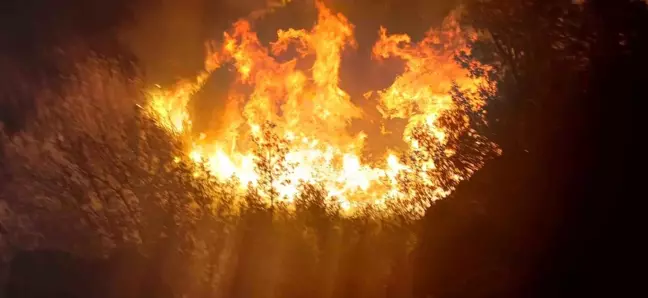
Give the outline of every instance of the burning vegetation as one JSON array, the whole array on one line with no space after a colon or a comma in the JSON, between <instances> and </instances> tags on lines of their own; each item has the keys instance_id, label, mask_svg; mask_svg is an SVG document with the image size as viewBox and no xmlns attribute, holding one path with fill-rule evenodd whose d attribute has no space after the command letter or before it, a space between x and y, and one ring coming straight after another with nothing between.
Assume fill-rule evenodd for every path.
<instances>
[{"instance_id":1,"label":"burning vegetation","mask_svg":"<svg viewBox=\"0 0 648 298\"><path fill-rule=\"evenodd\" d=\"M382 27L372 51L375 61L396 57L404 62L404 70L387 89L366 92L364 100L376 106L381 119L367 119L365 109L340 87L340 68L343 51L355 47L354 28L344 15L334 13L321 2L317 2L318 19L311 30L282 29L277 31L276 41L266 45L259 40L251 20L239 20L223 36L223 41L210 43L204 71L195 78L178 83L170 89L158 87L150 89L147 109L160 125L187 143L186 154L189 159L207 169L207 173L223 181L232 180L244 190L250 187L257 189L270 205L280 202L290 205L304 185L316 185L324 190L328 202L338 206L349 213L368 207L386 210L395 206L420 215L430 203L449 194L458 182L467 178L484 164L485 159L498 151L496 146L478 133L479 126L484 124L484 92L492 92L492 86L460 66L454 58L459 54L469 52L468 43L477 37L475 33L461 28L457 21L457 14L450 14L441 27L429 30L422 41L414 42L406 34L390 34ZM204 86L211 73L225 66L232 66L237 80L230 86L224 115L217 126L207 131L194 131L188 105L193 95ZM383 156L369 156L366 151L368 135L363 132L350 133L351 122L364 120L380 126L382 134L399 134L406 145L382 150ZM395 125L393 119L401 119L406 125Z\"/></svg>"},{"instance_id":2,"label":"burning vegetation","mask_svg":"<svg viewBox=\"0 0 648 298\"><path fill-rule=\"evenodd\" d=\"M112 17L127 14L107 11L116 2L77 0L39 6L33 1L16 0L4 10L7 34L0 34L2 72L0 95L0 264L0 283L3 297L282 297L548 297L631 296L636 292L627 273L642 255L634 253L642 221L636 214L633 170L641 156L632 153L638 138L634 103L648 96L642 77L648 65L648 6L642 1L465 0L462 9L420 37L398 15L413 18L427 0L404 4L396 1L272 0L264 10L243 9L247 4L223 10L246 16L209 45L203 70L194 77L186 72L201 67L201 53L196 68L182 49L163 51L160 44L149 39L121 56L114 30ZM147 3L137 15L152 17L135 36L152 36L148 28L183 46L195 43L178 39L179 33L202 31L193 26L169 31L198 11L204 16L222 12L215 1L172 1L174 6L195 5L172 20L166 17L167 8L156 11ZM314 25L279 25L292 8L313 14ZM387 28L378 29L378 16L366 22L354 13L389 11ZM188 78L172 85L152 86L177 72ZM348 68L350 60L365 57L359 67ZM338 5L358 27L333 10ZM284 29L273 35L264 21ZM370 28L376 38L367 40L362 28ZM182 57L181 69L172 64L173 57Z\"/></svg>"}]
</instances>

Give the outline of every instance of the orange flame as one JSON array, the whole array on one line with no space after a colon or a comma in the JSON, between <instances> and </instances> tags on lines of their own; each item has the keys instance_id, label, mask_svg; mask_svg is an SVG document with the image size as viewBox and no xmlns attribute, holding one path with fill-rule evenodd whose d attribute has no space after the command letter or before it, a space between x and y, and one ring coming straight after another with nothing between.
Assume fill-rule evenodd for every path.
<instances>
[{"instance_id":1,"label":"orange flame","mask_svg":"<svg viewBox=\"0 0 648 298\"><path fill-rule=\"evenodd\" d=\"M150 93L149 109L162 126L177 134L191 133L192 128L187 106L192 94L201 89L212 71L227 63L233 64L237 73L237 85L251 86L251 94L242 94L231 89L221 127L207 136L193 141L188 153L192 161L205 164L214 176L224 180L235 176L243 186L259 184L260 175L256 162L253 138L264 139L263 127L268 121L277 126L273 130L286 142L285 163L290 166L279 173L272 183L279 200L293 201L301 183L323 184L330 200L336 200L344 210L350 210L363 205L383 206L387 200L406 198L398 189L398 175L411 169L400 161L395 153L389 153L380 160L369 160L363 153L366 136L363 132L352 134L348 132L351 120L364 118L363 109L352 103L350 96L339 87L341 54L345 48L355 46L353 27L343 15L334 13L317 1L319 15L317 23L310 31L290 29L277 31L277 40L266 47L259 40L250 22L243 20L236 22L230 32L225 33L222 45L211 49L206 60L206 69L193 81L180 83L170 91L156 89ZM480 83L455 63L453 57L460 50L466 50L470 36L461 30L454 16L450 16L440 29L430 30L422 41L413 44L407 35L388 35L385 28L380 29L380 38L373 49L375 59L400 58L405 62L405 70L388 89L365 93L367 99L376 100L383 119L399 118L408 121L401 137L411 149L419 145L412 137L412 129L424 123L442 144L448 133L459 133L437 125L437 119L452 108L453 103L449 94L454 82L464 89L476 90ZM285 62L280 62L277 57L285 54L293 46L297 56ZM315 59L309 70L300 69L297 63L309 57ZM425 184L438 188L437 183L428 177L423 177ZM477 110L485 104L476 99L471 103ZM437 189L440 198L451 190ZM391 148L388 153L404 148ZM380 130L387 133L383 123Z\"/></svg>"}]
</instances>

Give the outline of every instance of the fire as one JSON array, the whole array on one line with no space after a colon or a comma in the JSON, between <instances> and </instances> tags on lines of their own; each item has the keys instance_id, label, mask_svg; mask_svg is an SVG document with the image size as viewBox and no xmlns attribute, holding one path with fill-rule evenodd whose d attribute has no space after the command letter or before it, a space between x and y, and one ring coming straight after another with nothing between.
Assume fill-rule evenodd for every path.
<instances>
[{"instance_id":1,"label":"fire","mask_svg":"<svg viewBox=\"0 0 648 298\"><path fill-rule=\"evenodd\" d=\"M300 184L307 183L322 185L330 198L347 211L367 205L380 207L390 200L407 200L407 195L398 187L401 174L415 171L400 158L396 152L418 148L418 142L413 136L413 129L425 125L442 146L448 146L445 140L449 134L461 133L439 125L438 118L454 110L450 92L454 82L463 89L474 90L482 83L470 77L468 72L455 63L453 57L460 50L467 50L467 41L472 37L461 30L454 16L450 16L441 28L430 30L422 41L415 43L405 34L391 35L383 28L373 49L373 56L377 60L395 57L405 62L405 71L386 89L366 93L364 97L374 102L382 118L381 131L387 135L388 119L404 119L407 123L401 135L408 148L390 148L385 156L377 160L362 155L368 136L364 133L349 133L350 121L365 118L365 110L352 102L350 95L339 86L342 51L356 47L353 34L354 28L343 15L335 13L317 1L319 15L316 25L310 30L278 30L276 41L267 46L261 43L248 20L237 21L219 44L211 43L204 69L193 81L185 81L168 90L157 88L150 92L149 109L161 125L178 136L195 135L187 105L193 94L199 90L213 71L225 65L233 65L238 79L231 89L220 127L190 140L189 158L197 163L204 164L216 178L225 180L235 177L243 189L249 185L260 188L264 180L274 192L262 189L274 200L291 202L299 192ZM434 179L424 174L418 177L441 197L451 190L440 187ZM478 111L484 103L475 98L470 104ZM297 67L302 61L313 61L309 68ZM422 168L434 168L433 162L426 162ZM241 86L249 88L249 92L241 91ZM286 61L285 55L296 53ZM449 146L445 152L454 152Z\"/></svg>"}]
</instances>

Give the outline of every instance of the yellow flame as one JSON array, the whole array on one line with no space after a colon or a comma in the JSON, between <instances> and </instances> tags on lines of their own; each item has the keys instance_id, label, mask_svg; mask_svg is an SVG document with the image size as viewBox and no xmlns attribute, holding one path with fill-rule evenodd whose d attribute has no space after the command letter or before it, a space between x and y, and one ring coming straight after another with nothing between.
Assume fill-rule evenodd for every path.
<instances>
[{"instance_id":1,"label":"yellow flame","mask_svg":"<svg viewBox=\"0 0 648 298\"><path fill-rule=\"evenodd\" d=\"M349 95L339 87L341 53L345 48L354 47L353 27L343 15L334 13L318 1L316 3L319 13L317 23L310 31L290 29L277 31L277 40L267 47L260 42L249 21L241 20L235 23L220 45L210 44L205 65L206 69L192 81L181 82L169 90L154 88L149 94L149 109L162 126L175 133L192 132L191 117L187 111L187 105L192 95L202 87L211 72L225 64L230 64L235 67L238 85L251 86L250 94L230 93L220 128L193 142L188 151L189 158L195 162L205 164L213 175L221 179L238 178L242 187L258 184L260 178L255 162L253 137L263 138L262 125L267 122L275 123L277 135L286 140L288 148L284 161L291 166L281 173L272 186L276 189L281 200L292 201L298 192L300 183L316 183L324 186L329 198L346 210L365 205L384 206L388 200L407 196L398 189L398 174L413 170L401 162L393 150L380 160L372 160L362 155L367 136L362 133L350 134L348 130L351 120L364 118L363 110L352 102ZM405 70L387 89L367 92L363 96L369 100L375 100L384 120L399 118L408 122L401 136L410 148L416 148L420 145L412 137L412 130L424 123L443 145L448 134L457 133L439 125L437 120L454 107L449 93L454 82L464 89L474 90L482 83L470 77L468 72L455 63L453 57L460 50L467 50L468 34L461 31L455 17L451 15L441 28L430 30L422 41L415 43L405 34L389 35L383 27L373 50L375 59L394 57L404 60ZM451 191L440 188L432 178L423 175L424 184L432 186L440 198ZM298 55L285 62L280 62L276 56L284 55L292 46ZM312 56L315 60L309 69L297 68L297 62ZM472 105L478 108L484 104L477 100ZM427 163L423 167L434 168L434 163ZM380 132L391 133L383 125ZM281 6L290 1L281 1Z\"/></svg>"}]
</instances>

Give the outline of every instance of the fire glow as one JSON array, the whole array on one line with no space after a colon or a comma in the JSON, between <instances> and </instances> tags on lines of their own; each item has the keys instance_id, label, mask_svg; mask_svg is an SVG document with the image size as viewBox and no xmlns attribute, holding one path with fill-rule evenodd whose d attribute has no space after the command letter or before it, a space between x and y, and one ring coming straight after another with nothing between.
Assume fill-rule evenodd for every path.
<instances>
[{"instance_id":1,"label":"fire glow","mask_svg":"<svg viewBox=\"0 0 648 298\"><path fill-rule=\"evenodd\" d=\"M418 127L425 127L449 156L455 151L445 140L449 134L458 134L470 129L468 121L462 127L450 129L439 124L437 119L446 113L456 112L450 93L453 83L463 90L475 91L483 83L470 77L469 72L455 63L454 56L461 50L468 51L467 42L475 36L462 31L453 15L449 16L440 28L429 30L422 41L414 43L404 34L391 35L383 27L372 51L374 60L397 58L404 62L405 69L388 88L365 93L366 99L374 102L382 118L381 133L391 133L383 127L388 119L403 119L406 123L401 136L407 148L387 148L385 156L373 160L362 155L368 136L362 132L353 134L349 132L350 122L365 116L363 109L352 102L350 96L339 87L342 51L355 48L353 27L343 15L334 13L318 1L319 20L311 30L278 30L276 41L266 46L260 42L249 21L237 21L219 44L213 43L207 56L204 71L193 80L181 82L169 90L155 88L149 92L149 110L163 127L180 137L200 135L189 140L188 156L194 162L205 165L212 175L223 181L235 177L242 189L258 186L261 176L258 166L259 156L263 156L270 166L272 188L277 201L292 203L303 183L322 185L329 199L348 211L364 205L383 206L388 200L408 200L409 195L399 187L399 176L414 170L395 152L416 149L419 145L412 132ZM234 87L229 92L224 114L217 129L203 133L193 131L191 118L187 105L193 94L201 89L212 72L226 64L235 66L237 85L251 88L251 92L240 92ZM425 187L433 191L433 200L447 195L452 189L445 189L433 178L423 174L417 176ZM474 98L470 103L472 110L480 112L485 102ZM313 62L309 69L301 69L297 64L306 59ZM278 56L285 54L296 52L292 59L279 61ZM437 166L431 160L421 164L423 170ZM457 175L458 181L469 177Z\"/></svg>"}]
</instances>

